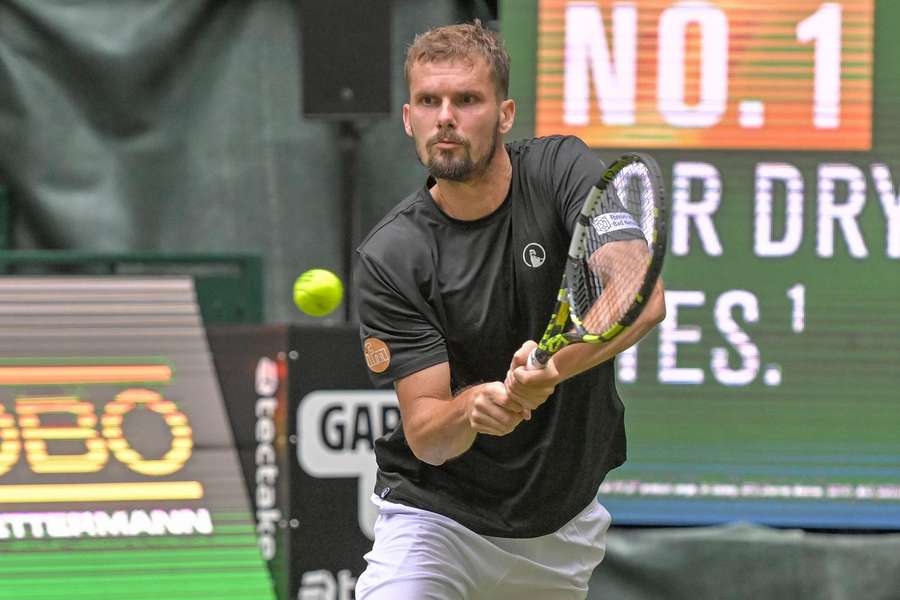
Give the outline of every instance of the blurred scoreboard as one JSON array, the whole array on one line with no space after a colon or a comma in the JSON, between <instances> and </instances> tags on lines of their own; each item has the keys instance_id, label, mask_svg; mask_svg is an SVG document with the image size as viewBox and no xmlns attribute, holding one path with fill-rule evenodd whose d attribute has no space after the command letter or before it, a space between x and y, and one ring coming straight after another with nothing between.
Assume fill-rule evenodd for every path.
<instances>
[{"instance_id":1,"label":"blurred scoreboard","mask_svg":"<svg viewBox=\"0 0 900 600\"><path fill-rule=\"evenodd\" d=\"M667 291L667 319L655 332L616 360L620 391L627 408L629 460L609 476L601 491L618 524L699 524L743 519L786 526L895 529L900 525L900 251L900 42L892 29L900 20L900 3L883 0L812 1L510 0L501 4L501 27L513 60L510 95L517 101L517 136L571 134L583 138L607 163L625 150L647 150L660 161L671 193L670 246L663 274Z\"/></svg>"}]
</instances>

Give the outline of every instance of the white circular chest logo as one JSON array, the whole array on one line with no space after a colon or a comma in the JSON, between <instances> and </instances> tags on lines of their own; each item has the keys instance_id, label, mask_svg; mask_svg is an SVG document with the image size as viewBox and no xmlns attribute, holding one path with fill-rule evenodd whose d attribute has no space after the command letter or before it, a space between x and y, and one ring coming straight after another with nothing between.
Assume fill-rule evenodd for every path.
<instances>
[{"instance_id":1,"label":"white circular chest logo","mask_svg":"<svg viewBox=\"0 0 900 600\"><path fill-rule=\"evenodd\" d=\"M530 243L523 249L523 259L526 265L533 268L538 268L546 261L546 254L544 249L539 243Z\"/></svg>"}]
</instances>

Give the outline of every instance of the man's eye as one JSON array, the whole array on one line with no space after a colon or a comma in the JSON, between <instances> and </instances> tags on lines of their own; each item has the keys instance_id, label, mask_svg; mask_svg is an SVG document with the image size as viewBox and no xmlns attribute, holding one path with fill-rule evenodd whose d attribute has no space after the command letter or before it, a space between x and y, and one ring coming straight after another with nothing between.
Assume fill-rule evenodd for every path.
<instances>
[{"instance_id":1,"label":"man's eye","mask_svg":"<svg viewBox=\"0 0 900 600\"><path fill-rule=\"evenodd\" d=\"M462 100L463 104L471 104L475 102L475 97L471 95L463 95Z\"/></svg>"},{"instance_id":2,"label":"man's eye","mask_svg":"<svg viewBox=\"0 0 900 600\"><path fill-rule=\"evenodd\" d=\"M434 98L429 96L426 96L421 98L421 103L424 105L429 106L433 104L434 104Z\"/></svg>"}]
</instances>

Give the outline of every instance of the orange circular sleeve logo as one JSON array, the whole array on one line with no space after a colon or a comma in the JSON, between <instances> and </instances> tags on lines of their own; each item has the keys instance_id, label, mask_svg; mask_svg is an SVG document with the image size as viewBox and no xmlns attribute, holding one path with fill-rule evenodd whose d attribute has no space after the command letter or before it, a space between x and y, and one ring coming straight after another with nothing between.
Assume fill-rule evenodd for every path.
<instances>
[{"instance_id":1,"label":"orange circular sleeve logo","mask_svg":"<svg viewBox=\"0 0 900 600\"><path fill-rule=\"evenodd\" d=\"M370 337L364 341L364 354L367 366L373 373L382 373L389 367L391 355L386 343L376 338Z\"/></svg>"}]
</instances>

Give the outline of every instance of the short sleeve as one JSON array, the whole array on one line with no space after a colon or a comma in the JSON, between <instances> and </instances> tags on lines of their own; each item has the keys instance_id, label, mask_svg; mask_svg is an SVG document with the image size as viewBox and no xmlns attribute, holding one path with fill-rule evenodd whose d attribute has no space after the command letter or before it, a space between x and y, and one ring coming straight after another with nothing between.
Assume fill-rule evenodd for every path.
<instances>
[{"instance_id":1,"label":"short sleeve","mask_svg":"<svg viewBox=\"0 0 900 600\"><path fill-rule=\"evenodd\" d=\"M569 235L573 233L583 203L591 189L599 180L605 168L604 164L582 140L573 136L560 136L551 139L543 160L542 171L549 187L548 191L556 200L562 220ZM594 226L601 244L605 242L644 238L640 227L628 213L624 211L619 203L610 198L609 202L601 199L601 215L595 218Z\"/></svg>"},{"instance_id":2,"label":"short sleeve","mask_svg":"<svg viewBox=\"0 0 900 600\"><path fill-rule=\"evenodd\" d=\"M560 136L552 139L544 158L542 169L549 192L555 198L567 232L571 235L574 230L578 214L585 199L590 190L599 180L605 168L603 161L591 151L581 139L573 136Z\"/></svg>"},{"instance_id":3,"label":"short sleeve","mask_svg":"<svg viewBox=\"0 0 900 600\"><path fill-rule=\"evenodd\" d=\"M355 281L358 292L358 311L360 323L360 335L364 359L372 382L379 387L387 386L396 380L428 367L448 360L445 340L432 316L426 299L417 296L418 289L413 282L403 281L403 277L393 274L364 252L360 252L355 275Z\"/></svg>"}]
</instances>

